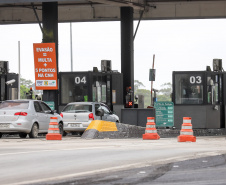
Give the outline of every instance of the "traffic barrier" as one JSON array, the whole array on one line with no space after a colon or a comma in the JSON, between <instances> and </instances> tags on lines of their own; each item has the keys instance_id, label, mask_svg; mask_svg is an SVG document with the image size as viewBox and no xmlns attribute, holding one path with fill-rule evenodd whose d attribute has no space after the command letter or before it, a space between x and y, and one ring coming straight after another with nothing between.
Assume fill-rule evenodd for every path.
<instances>
[{"instance_id":1,"label":"traffic barrier","mask_svg":"<svg viewBox=\"0 0 226 185\"><path fill-rule=\"evenodd\" d=\"M155 140L160 139L160 137L157 132L154 120L156 118L152 117L147 117L147 122L145 132L145 134L143 134L143 140Z\"/></svg>"},{"instance_id":2,"label":"traffic barrier","mask_svg":"<svg viewBox=\"0 0 226 185\"><path fill-rule=\"evenodd\" d=\"M104 138L113 137L118 131L117 127L115 122L112 122L100 120L93 120L89 125L83 134L81 138L86 139L93 139L103 136Z\"/></svg>"},{"instance_id":3,"label":"traffic barrier","mask_svg":"<svg viewBox=\"0 0 226 185\"><path fill-rule=\"evenodd\" d=\"M193 133L191 121L191 117L183 117L183 122L182 127L180 132L180 136L178 136L178 142L196 142L196 138L197 137L193 136Z\"/></svg>"},{"instance_id":4,"label":"traffic barrier","mask_svg":"<svg viewBox=\"0 0 226 185\"><path fill-rule=\"evenodd\" d=\"M58 127L57 117L50 117L50 122L49 126L48 133L46 136L46 140L62 140L62 136L59 131L59 125Z\"/></svg>"}]
</instances>

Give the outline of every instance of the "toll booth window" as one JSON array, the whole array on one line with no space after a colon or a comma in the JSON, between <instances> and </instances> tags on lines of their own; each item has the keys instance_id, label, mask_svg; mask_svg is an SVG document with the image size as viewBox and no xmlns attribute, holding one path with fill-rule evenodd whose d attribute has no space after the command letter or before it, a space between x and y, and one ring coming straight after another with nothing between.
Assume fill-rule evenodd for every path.
<instances>
[{"instance_id":1,"label":"toll booth window","mask_svg":"<svg viewBox=\"0 0 226 185\"><path fill-rule=\"evenodd\" d=\"M86 75L80 75L82 74L76 75L73 74L69 75L62 75L61 80L61 103L64 104L72 102L87 102L88 100L88 93L87 80Z\"/></svg>"},{"instance_id":2,"label":"toll booth window","mask_svg":"<svg viewBox=\"0 0 226 185\"><path fill-rule=\"evenodd\" d=\"M178 104L203 104L203 76L198 74L175 74L175 103Z\"/></svg>"},{"instance_id":3,"label":"toll booth window","mask_svg":"<svg viewBox=\"0 0 226 185\"><path fill-rule=\"evenodd\" d=\"M107 96L106 92L107 94L106 80L106 76L98 75L94 75L93 78L93 83L92 87L93 93L92 97L93 101L102 102L106 103Z\"/></svg>"},{"instance_id":4,"label":"toll booth window","mask_svg":"<svg viewBox=\"0 0 226 185\"><path fill-rule=\"evenodd\" d=\"M222 79L221 75L217 74L211 74L213 75L208 75L207 78L207 103L210 104L219 104L222 100L221 93L222 95Z\"/></svg>"},{"instance_id":5,"label":"toll booth window","mask_svg":"<svg viewBox=\"0 0 226 185\"><path fill-rule=\"evenodd\" d=\"M67 105L62 111L63 112L73 113L84 112L92 112L92 105L80 104L69 104L71 105Z\"/></svg>"}]
</instances>

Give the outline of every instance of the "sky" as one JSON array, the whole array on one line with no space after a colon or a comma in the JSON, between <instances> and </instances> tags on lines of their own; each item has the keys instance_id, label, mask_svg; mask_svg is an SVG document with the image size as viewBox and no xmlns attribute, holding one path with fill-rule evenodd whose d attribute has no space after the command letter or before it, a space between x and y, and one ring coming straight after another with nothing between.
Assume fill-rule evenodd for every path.
<instances>
[{"instance_id":1,"label":"sky","mask_svg":"<svg viewBox=\"0 0 226 185\"><path fill-rule=\"evenodd\" d=\"M222 64L224 69L226 58L226 19L204 19L202 20L161 20L141 21L134 43L134 79L138 80L144 84L144 88L150 90L151 86L149 79L149 69L152 68L153 58L155 54L155 62L154 67L156 70L156 78L153 84L155 89L160 89L162 84L169 82L172 83L172 71L201 71L206 69L206 66L212 66L212 62L214 58L222 59ZM72 23L72 37L73 59L73 71L89 71L96 67L100 70L101 60L111 60L112 64L112 69L121 72L121 49L120 22L85 22L83 23ZM20 51L21 73L22 78L29 80L35 81L34 70L33 43L42 43L42 34L38 24L21 24L19 25L0 25L0 60L9 61L10 72L18 73L18 43L20 40ZM58 29L59 37L59 72L64 71L71 71L71 56L70 33L70 23L59 23ZM134 21L134 32L138 22Z\"/></svg>"}]
</instances>

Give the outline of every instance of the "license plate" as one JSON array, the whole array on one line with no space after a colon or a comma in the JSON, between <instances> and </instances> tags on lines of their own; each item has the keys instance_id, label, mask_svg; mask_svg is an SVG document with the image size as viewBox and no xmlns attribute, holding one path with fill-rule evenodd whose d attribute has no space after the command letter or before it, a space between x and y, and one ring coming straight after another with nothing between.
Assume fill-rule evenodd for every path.
<instances>
[{"instance_id":1,"label":"license plate","mask_svg":"<svg viewBox=\"0 0 226 185\"><path fill-rule=\"evenodd\" d=\"M81 124L77 124L73 123L69 125L72 127L81 127Z\"/></svg>"},{"instance_id":2,"label":"license plate","mask_svg":"<svg viewBox=\"0 0 226 185\"><path fill-rule=\"evenodd\" d=\"M0 123L0 128L9 128L9 125L11 124L5 123Z\"/></svg>"}]
</instances>

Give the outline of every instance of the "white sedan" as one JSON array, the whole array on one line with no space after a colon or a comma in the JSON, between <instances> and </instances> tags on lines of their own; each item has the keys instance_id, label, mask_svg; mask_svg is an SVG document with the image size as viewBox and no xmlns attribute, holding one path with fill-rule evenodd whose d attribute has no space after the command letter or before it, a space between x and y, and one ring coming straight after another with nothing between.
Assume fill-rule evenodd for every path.
<instances>
[{"instance_id":1,"label":"white sedan","mask_svg":"<svg viewBox=\"0 0 226 185\"><path fill-rule=\"evenodd\" d=\"M61 134L63 133L63 124L62 117L58 114L53 111L45 102L37 100L8 100L0 103L0 139L2 136L2 134L18 134L22 138L26 138L28 133L30 138L35 138L37 137L39 133L48 133L48 130L50 121L50 117L57 117L57 120L59 125L59 129Z\"/></svg>"},{"instance_id":2,"label":"white sedan","mask_svg":"<svg viewBox=\"0 0 226 185\"><path fill-rule=\"evenodd\" d=\"M64 124L64 130L66 133L75 132L83 133L89 125L93 120L102 120L114 122L119 122L119 117L115 114L110 109L106 104L98 102L74 102L67 104L63 109L60 115L62 116ZM97 110L101 110L103 112L103 116L102 117L98 116L97 111Z\"/></svg>"}]
</instances>

